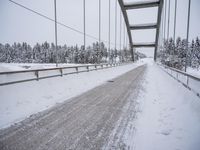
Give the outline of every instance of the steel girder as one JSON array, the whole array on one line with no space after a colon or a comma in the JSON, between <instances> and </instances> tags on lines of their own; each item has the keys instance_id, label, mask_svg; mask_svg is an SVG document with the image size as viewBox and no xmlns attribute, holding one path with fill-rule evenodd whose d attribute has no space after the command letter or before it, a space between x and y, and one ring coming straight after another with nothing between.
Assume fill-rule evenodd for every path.
<instances>
[{"instance_id":1,"label":"steel girder","mask_svg":"<svg viewBox=\"0 0 200 150\"><path fill-rule=\"evenodd\" d=\"M144 47L155 47L154 54L154 60L156 61L158 45L159 36L161 20L161 17L163 5L163 0L146 1L140 2L128 3L124 3L124 1L122 0L118 0L125 22L127 29L128 36L129 40L130 47L131 49L132 59L134 62L134 53L133 48ZM134 25L130 25L127 13L127 10L134 9L138 9L147 8L150 7L158 7L158 9L157 22L155 23L146 24ZM143 30L145 29L156 29L156 34L155 43L135 43L133 44L132 36L131 34L131 30Z\"/></svg>"}]
</instances>

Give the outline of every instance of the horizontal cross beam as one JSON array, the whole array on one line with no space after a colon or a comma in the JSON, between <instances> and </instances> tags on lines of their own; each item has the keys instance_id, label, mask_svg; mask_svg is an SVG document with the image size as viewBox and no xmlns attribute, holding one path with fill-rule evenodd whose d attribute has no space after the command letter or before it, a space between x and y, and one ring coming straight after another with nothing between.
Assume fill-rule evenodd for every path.
<instances>
[{"instance_id":1,"label":"horizontal cross beam","mask_svg":"<svg viewBox=\"0 0 200 150\"><path fill-rule=\"evenodd\" d=\"M155 43L135 43L131 46L134 48L138 48L147 47L155 47Z\"/></svg>"},{"instance_id":2,"label":"horizontal cross beam","mask_svg":"<svg viewBox=\"0 0 200 150\"><path fill-rule=\"evenodd\" d=\"M145 1L139 2L125 3L124 6L126 10L129 9L138 9L143 8L154 7L159 6L160 1L159 0L155 0L153 1Z\"/></svg>"},{"instance_id":3,"label":"horizontal cross beam","mask_svg":"<svg viewBox=\"0 0 200 150\"><path fill-rule=\"evenodd\" d=\"M149 29L153 29L157 28L157 24L156 23L152 23L150 24L142 24L132 25L130 26L130 30L136 30Z\"/></svg>"}]
</instances>

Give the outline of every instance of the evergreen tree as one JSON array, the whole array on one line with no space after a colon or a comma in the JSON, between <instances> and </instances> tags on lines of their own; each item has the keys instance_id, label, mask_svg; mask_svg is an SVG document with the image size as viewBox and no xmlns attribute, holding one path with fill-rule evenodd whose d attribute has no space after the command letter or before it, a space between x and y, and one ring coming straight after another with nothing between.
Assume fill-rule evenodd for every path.
<instances>
[{"instance_id":1,"label":"evergreen tree","mask_svg":"<svg viewBox=\"0 0 200 150\"><path fill-rule=\"evenodd\" d=\"M57 58L58 63L100 63L107 62L108 53L105 45L102 41L101 43L96 42L91 45L93 46L88 46L85 50L83 46L79 48L76 44L76 46L67 47L66 43L64 46L58 45L57 48L57 53L56 51L54 43L49 44L46 40L44 43L37 43L32 47L28 44L26 42L20 43L15 43L12 45L8 44L8 43L4 45L0 43L0 62L4 62L11 63L9 62L20 63L55 63ZM111 49L110 52L110 59L113 63L115 59L116 61L116 57L120 57L124 61L132 57L129 51L124 49L124 51L118 52L115 50Z\"/></svg>"},{"instance_id":2,"label":"evergreen tree","mask_svg":"<svg viewBox=\"0 0 200 150\"><path fill-rule=\"evenodd\" d=\"M200 64L200 41L198 37L197 36L196 40L194 48L195 46L194 51L194 53L198 63L198 67Z\"/></svg>"}]
</instances>

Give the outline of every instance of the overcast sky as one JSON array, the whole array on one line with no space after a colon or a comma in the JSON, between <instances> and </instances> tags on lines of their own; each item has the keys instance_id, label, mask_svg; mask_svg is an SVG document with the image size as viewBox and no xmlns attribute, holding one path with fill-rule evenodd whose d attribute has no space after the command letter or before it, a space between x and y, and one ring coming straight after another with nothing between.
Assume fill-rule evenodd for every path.
<instances>
[{"instance_id":1,"label":"overcast sky","mask_svg":"<svg viewBox=\"0 0 200 150\"><path fill-rule=\"evenodd\" d=\"M14 42L26 42L33 45L37 42L41 43L45 41L54 42L54 23L28 11L12 3L7 0L0 0L0 18L1 22L0 33L0 43L8 43L12 44ZM83 0L57 0L57 17L58 21L64 24L74 28L78 30L83 31ZM98 38L98 0L86 0L86 33L92 35ZM156 22L157 12L157 7L153 8L149 8L138 10L129 10L128 13L129 20L131 24L145 23L149 23ZM15 1L54 19L54 0L13 0ZM83 44L83 35L80 34L58 25L58 44L62 44L73 45L77 44L79 45ZM176 36L186 37L187 10L188 6L188 0L178 0L177 19L177 25ZM200 37L200 10L199 8L200 4L200 0L191 0L191 11L190 34L190 40L198 36ZM134 42L154 42L155 38L155 30L145 30L143 31L132 31L132 37ZM102 22L101 26L102 30L101 36L102 40L108 41L108 0L101 0L102 6ZM114 47L114 36L115 26L114 22L115 17L114 16L115 0L111 0L111 41L112 43L111 47ZM170 36L174 35L173 34L174 1L175 0L171 0L171 8L170 17L171 21L170 26ZM118 40L117 38L118 47L119 49L119 33L120 29L119 22L120 9L118 5L118 21L117 25L118 31ZM124 22L122 25L122 45L126 43L126 39L124 43L124 34L127 36L126 32L124 32ZM95 39L87 38L85 43L88 45L96 41ZM152 49L142 49L143 52L147 53L152 55ZM134 1L136 0L125 0L125 2Z\"/></svg>"}]
</instances>

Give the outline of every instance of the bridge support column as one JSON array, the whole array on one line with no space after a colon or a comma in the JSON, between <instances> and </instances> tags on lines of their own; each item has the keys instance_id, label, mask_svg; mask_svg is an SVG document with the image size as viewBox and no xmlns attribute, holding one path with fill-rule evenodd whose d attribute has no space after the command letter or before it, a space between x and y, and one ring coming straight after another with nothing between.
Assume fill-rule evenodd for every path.
<instances>
[{"instance_id":1,"label":"bridge support column","mask_svg":"<svg viewBox=\"0 0 200 150\"><path fill-rule=\"evenodd\" d=\"M160 0L159 3L158 11L157 20L157 29L156 34L156 38L155 42L156 40L155 46L154 57L154 61L156 61L157 57L158 44L159 42L158 43L159 39L160 27L161 21L161 17L163 5L163 0Z\"/></svg>"}]
</instances>

